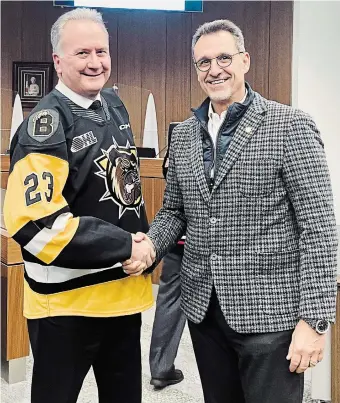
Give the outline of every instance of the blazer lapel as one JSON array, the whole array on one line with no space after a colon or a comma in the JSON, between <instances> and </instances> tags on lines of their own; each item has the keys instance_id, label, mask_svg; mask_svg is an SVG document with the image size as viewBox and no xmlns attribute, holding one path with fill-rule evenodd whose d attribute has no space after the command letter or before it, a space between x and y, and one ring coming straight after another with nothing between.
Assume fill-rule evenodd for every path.
<instances>
[{"instance_id":1,"label":"blazer lapel","mask_svg":"<svg viewBox=\"0 0 340 403\"><path fill-rule=\"evenodd\" d=\"M222 162L217 173L212 191L213 191L219 186L223 179L228 173L239 157L245 147L251 138L256 132L263 120L266 109L265 100L257 93L253 102L249 107L244 116L241 120L238 126Z\"/></svg>"},{"instance_id":2,"label":"blazer lapel","mask_svg":"<svg viewBox=\"0 0 340 403\"><path fill-rule=\"evenodd\" d=\"M191 144L190 157L193 174L196 178L200 191L205 202L209 203L210 196L210 192L208 186L204 170L203 153L203 147L200 128L199 124L197 130L193 130L193 134L191 138Z\"/></svg>"}]
</instances>

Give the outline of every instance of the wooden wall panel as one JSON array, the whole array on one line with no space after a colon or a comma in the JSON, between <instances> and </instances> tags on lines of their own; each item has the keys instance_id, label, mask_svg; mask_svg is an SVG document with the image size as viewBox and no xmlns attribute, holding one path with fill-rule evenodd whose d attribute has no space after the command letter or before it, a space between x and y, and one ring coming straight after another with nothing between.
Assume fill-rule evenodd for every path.
<instances>
[{"instance_id":1,"label":"wooden wall panel","mask_svg":"<svg viewBox=\"0 0 340 403\"><path fill-rule=\"evenodd\" d=\"M0 322L1 330L0 328L1 336L1 347L0 345L1 353L1 359L6 360L7 358L7 311L8 307L7 300L7 274L6 265L1 263L0 288L1 293L0 296Z\"/></svg>"},{"instance_id":2,"label":"wooden wall panel","mask_svg":"<svg viewBox=\"0 0 340 403\"><path fill-rule=\"evenodd\" d=\"M145 200L146 210L147 216L150 223L151 223L153 219L162 205L163 203L163 198L165 187L165 181L161 180L157 178L142 178L142 189Z\"/></svg>"},{"instance_id":3,"label":"wooden wall panel","mask_svg":"<svg viewBox=\"0 0 340 403\"><path fill-rule=\"evenodd\" d=\"M167 42L166 46L167 50L166 81L166 129L171 121L182 121L191 116L190 107L191 107L190 90L191 48L191 16L189 13L185 14L181 13L169 13L167 19Z\"/></svg>"},{"instance_id":4,"label":"wooden wall panel","mask_svg":"<svg viewBox=\"0 0 340 403\"><path fill-rule=\"evenodd\" d=\"M238 24L245 34L246 48L250 51L252 60L250 72L247 77L253 87L264 95L281 102L289 103L291 90L292 23L293 11L292 2L204 1L204 13L191 13L140 11L116 11L101 9L110 34L111 44L112 74L107 86L119 83L119 93L128 108L137 145L141 144L145 116L144 116L148 91L151 90L155 98L158 121L160 149L166 145L168 125L172 121L180 121L191 116L190 106L198 106L205 97L198 83L191 56L191 41L193 32L202 23L216 19L227 18ZM2 69L1 88L12 89L12 64L13 60L38 61L51 61L50 28L57 17L68 10L53 6L53 1L2 1L1 26L2 34L1 65ZM8 142L12 100L11 94L2 93L1 153L7 149ZM24 110L25 117L30 110Z\"/></svg>"},{"instance_id":5,"label":"wooden wall panel","mask_svg":"<svg viewBox=\"0 0 340 403\"><path fill-rule=\"evenodd\" d=\"M151 179L149 178L141 178L142 189L142 193L144 198L146 212L149 224L150 223L151 223L154 216L152 213L153 211L153 204L152 195L153 189L154 187Z\"/></svg>"},{"instance_id":6,"label":"wooden wall panel","mask_svg":"<svg viewBox=\"0 0 340 403\"><path fill-rule=\"evenodd\" d=\"M63 14L64 14L66 9L61 7L54 7L50 2L44 1L45 17L45 30L46 34L44 38L45 50L45 56L43 61L48 62L53 62L52 55L52 47L50 39L50 33L52 26L57 19ZM58 78L56 73L54 70L53 75L53 84L54 86L58 83Z\"/></svg>"},{"instance_id":7,"label":"wooden wall panel","mask_svg":"<svg viewBox=\"0 0 340 403\"><path fill-rule=\"evenodd\" d=\"M22 3L18 2L14 8L13 2L2 2L1 5L1 149L1 153L6 152L9 142L10 131L12 111L13 94L12 89L12 63L16 60L21 60L21 56L22 40L21 35L22 31L21 27L22 13Z\"/></svg>"},{"instance_id":8,"label":"wooden wall panel","mask_svg":"<svg viewBox=\"0 0 340 403\"><path fill-rule=\"evenodd\" d=\"M165 93L166 83L166 12L150 12L148 13L143 13L142 18L144 27L143 36L142 64L141 68L143 89L142 94L142 106L141 110L142 122L142 134L144 131L145 115L149 91L153 94L156 107L159 144L159 152L166 146L165 125L165 101L166 97Z\"/></svg>"},{"instance_id":9,"label":"wooden wall panel","mask_svg":"<svg viewBox=\"0 0 340 403\"><path fill-rule=\"evenodd\" d=\"M163 198L165 186L165 181L163 177L162 168L163 159L149 159L141 158L140 172L142 184L142 188L146 209L147 215L149 222L151 222L163 203ZM155 284L159 284L159 279L161 274L162 266L162 261L153 272L152 275L152 282Z\"/></svg>"},{"instance_id":10,"label":"wooden wall panel","mask_svg":"<svg viewBox=\"0 0 340 403\"><path fill-rule=\"evenodd\" d=\"M274 1L270 3L271 10L270 21L270 36L269 59L269 78L268 76L269 92L268 97L279 102L291 105L292 69L292 52L293 30L293 6L291 1Z\"/></svg>"},{"instance_id":11,"label":"wooden wall panel","mask_svg":"<svg viewBox=\"0 0 340 403\"><path fill-rule=\"evenodd\" d=\"M2 339L1 354L5 360L10 360L27 356L29 355L29 341L27 327L27 321L23 316L23 292L24 268L22 264L12 266L8 266L1 262L1 333L3 337Z\"/></svg>"},{"instance_id":12,"label":"wooden wall panel","mask_svg":"<svg viewBox=\"0 0 340 403\"><path fill-rule=\"evenodd\" d=\"M48 13L51 13L51 4L48 2L40 2L38 7L35 2L25 1L22 4L23 15L22 24L22 43L23 43L21 55L21 60L29 62L42 61L46 61L47 56L46 53L46 44L49 40L49 36L46 27L46 17ZM51 61L51 57L49 57L49 61Z\"/></svg>"},{"instance_id":13,"label":"wooden wall panel","mask_svg":"<svg viewBox=\"0 0 340 403\"><path fill-rule=\"evenodd\" d=\"M117 13L111 12L106 12L104 17L104 21L107 27L109 34L110 45L111 65L111 75L105 87L111 87L118 82L118 17Z\"/></svg>"},{"instance_id":14,"label":"wooden wall panel","mask_svg":"<svg viewBox=\"0 0 340 403\"><path fill-rule=\"evenodd\" d=\"M134 134L136 145L140 146L141 142L142 115L141 114L142 86L141 75L143 37L143 33L144 25L141 20L139 12L133 11L129 13L123 13L119 15L118 24L118 78L119 94L124 102L130 116L131 127Z\"/></svg>"},{"instance_id":15,"label":"wooden wall panel","mask_svg":"<svg viewBox=\"0 0 340 403\"><path fill-rule=\"evenodd\" d=\"M247 74L246 79L250 84L254 90L260 92L264 97L268 97L268 85L269 63L269 25L268 23L270 15L270 2L255 2L251 1L247 3L245 10L245 20L243 24L243 32L245 39L245 43L246 49L250 54L251 61L250 70Z\"/></svg>"},{"instance_id":16,"label":"wooden wall panel","mask_svg":"<svg viewBox=\"0 0 340 403\"><path fill-rule=\"evenodd\" d=\"M8 178L8 172L0 172L0 187L1 189L5 189L7 188Z\"/></svg>"},{"instance_id":17,"label":"wooden wall panel","mask_svg":"<svg viewBox=\"0 0 340 403\"><path fill-rule=\"evenodd\" d=\"M11 265L19 263L23 261L20 245L16 242L15 242L13 238L11 238L7 231L3 228L0 229L1 233L1 261L7 265Z\"/></svg>"}]
</instances>

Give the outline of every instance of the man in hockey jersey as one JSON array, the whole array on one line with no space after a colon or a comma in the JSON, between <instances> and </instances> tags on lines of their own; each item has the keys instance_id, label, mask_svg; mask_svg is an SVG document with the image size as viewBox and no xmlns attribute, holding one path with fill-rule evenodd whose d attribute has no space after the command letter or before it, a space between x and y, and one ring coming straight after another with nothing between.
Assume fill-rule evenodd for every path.
<instances>
[{"instance_id":1,"label":"man in hockey jersey","mask_svg":"<svg viewBox=\"0 0 340 403\"><path fill-rule=\"evenodd\" d=\"M150 275L140 275L154 260L154 251L149 245L133 242L133 233L140 231L146 232L148 228L141 188L137 155L126 109L112 89L102 90L110 75L109 37L99 12L87 9L76 9L61 16L52 27L51 36L54 63L59 79L56 88L41 101L19 128L11 145L11 165L4 210L5 220L8 231L21 246L25 265L24 298L24 315L28 320L28 326L34 361L31 403L75 403L87 372L93 367L98 387L99 403L141 403L141 364L140 341L141 313L153 304L153 300ZM123 270L121 263L127 259L144 262L135 270Z\"/></svg>"}]
</instances>

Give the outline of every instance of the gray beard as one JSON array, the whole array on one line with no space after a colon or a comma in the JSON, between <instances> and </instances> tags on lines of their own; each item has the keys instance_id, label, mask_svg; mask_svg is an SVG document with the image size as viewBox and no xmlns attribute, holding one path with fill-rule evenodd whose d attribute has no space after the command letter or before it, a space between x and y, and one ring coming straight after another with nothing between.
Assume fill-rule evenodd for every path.
<instances>
[{"instance_id":1,"label":"gray beard","mask_svg":"<svg viewBox=\"0 0 340 403\"><path fill-rule=\"evenodd\" d=\"M214 93L211 95L209 95L210 100L216 102L220 102L229 101L232 95L230 90L228 91Z\"/></svg>"}]
</instances>

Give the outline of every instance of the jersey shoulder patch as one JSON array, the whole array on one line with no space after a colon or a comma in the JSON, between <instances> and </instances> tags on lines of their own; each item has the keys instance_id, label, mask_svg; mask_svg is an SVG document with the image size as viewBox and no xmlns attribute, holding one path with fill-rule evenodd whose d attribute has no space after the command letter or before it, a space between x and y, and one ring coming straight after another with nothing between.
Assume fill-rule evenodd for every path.
<instances>
[{"instance_id":1,"label":"jersey shoulder patch","mask_svg":"<svg viewBox=\"0 0 340 403\"><path fill-rule=\"evenodd\" d=\"M41 143L45 141L54 135L57 131L59 124L59 114L56 110L52 109L43 109L34 113L29 117L27 129L28 135L35 140Z\"/></svg>"}]
</instances>

